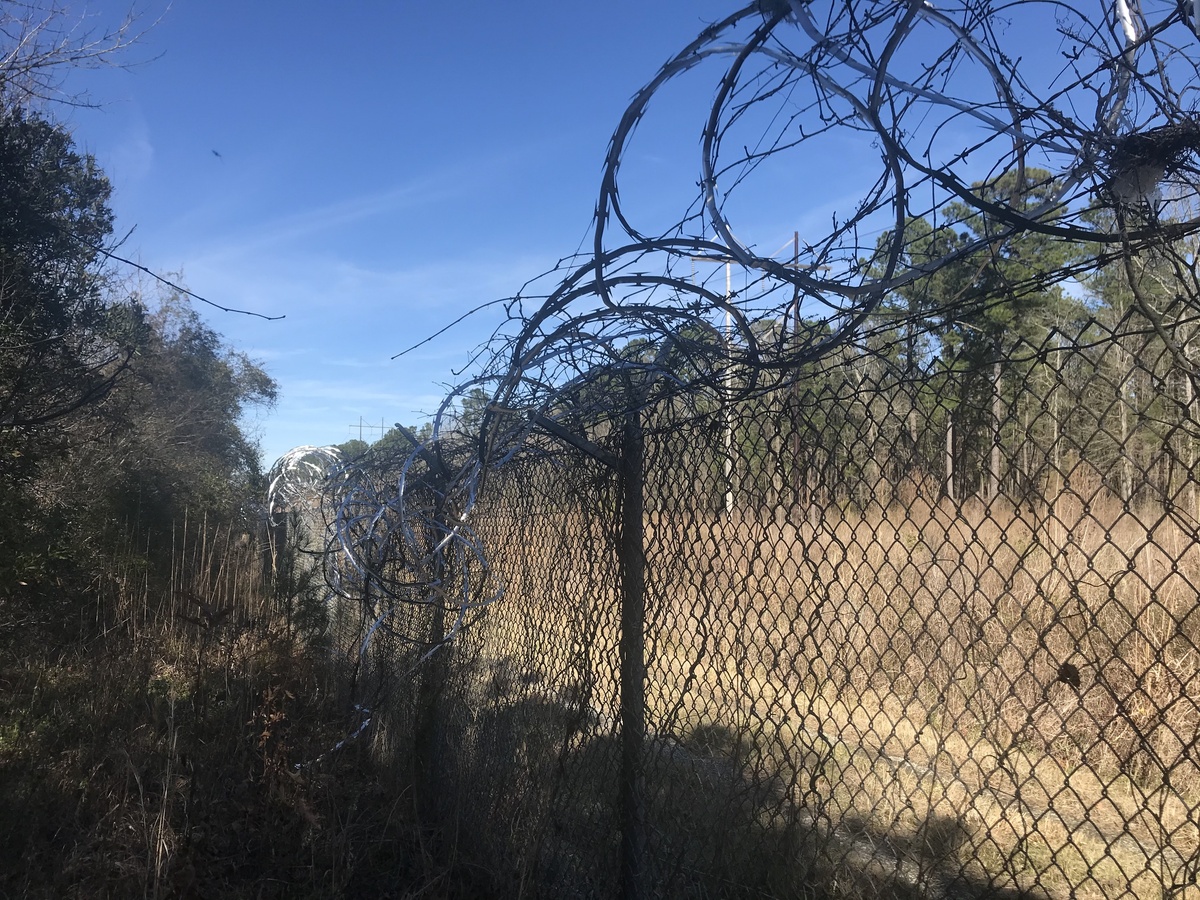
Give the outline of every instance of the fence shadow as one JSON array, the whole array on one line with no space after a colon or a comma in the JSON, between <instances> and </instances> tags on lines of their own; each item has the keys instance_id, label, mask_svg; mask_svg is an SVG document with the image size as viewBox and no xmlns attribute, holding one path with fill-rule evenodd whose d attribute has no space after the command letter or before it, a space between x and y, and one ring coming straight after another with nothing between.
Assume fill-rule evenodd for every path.
<instances>
[{"instance_id":1,"label":"fence shadow","mask_svg":"<svg viewBox=\"0 0 1200 900\"><path fill-rule=\"evenodd\" d=\"M647 844L643 882L647 896L666 898L970 898L1012 900L1043 897L959 862L974 838L959 819L933 814L898 833L850 815L833 824L827 812L796 796L800 778L789 779L757 767L746 735L730 727L708 723L681 736L651 735L644 756ZM491 896L610 897L619 894L620 857L619 784L621 741L596 712L529 692L528 684L514 686L518 695L499 697L470 715L450 716L442 732L443 796L440 831L456 865L478 874L471 884Z\"/></svg>"}]
</instances>

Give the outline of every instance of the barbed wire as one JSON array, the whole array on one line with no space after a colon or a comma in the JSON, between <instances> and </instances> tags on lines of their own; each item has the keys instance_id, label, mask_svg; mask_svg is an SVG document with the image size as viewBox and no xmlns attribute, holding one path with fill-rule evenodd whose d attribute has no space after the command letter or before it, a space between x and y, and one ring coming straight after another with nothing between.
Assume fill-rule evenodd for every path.
<instances>
[{"instance_id":1,"label":"barbed wire","mask_svg":"<svg viewBox=\"0 0 1200 900\"><path fill-rule=\"evenodd\" d=\"M712 417L713 403L726 404L787 386L802 368L865 336L885 299L966 259L985 262L1022 234L1089 249L1013 278L992 304L1057 285L1195 233L1200 124L1193 104L1200 56L1186 3L1137 4L1116 0L1071 8L1059 3L968 0L954 3L761 0L706 28L636 93L613 133L605 157L588 256L571 258L503 304L507 316L478 355L477 373L448 392L433 420L431 435L389 455L346 461L328 448L298 448L272 469L272 509L318 489L328 523L327 578L334 594L365 604L362 652L402 605L436 609L447 617L438 634L400 635L418 648L418 664L454 639L466 623L503 595L470 520L491 474L521 460L582 451L611 468L616 425L629 413L679 397L691 399L663 421L678 429L686 416ZM654 115L659 96L681 79L708 77L714 97L697 122L696 194L667 228L643 225L620 185L641 124ZM804 204L829 210L825 232L797 237L790 261L760 248L777 240L753 223L755 182L785 171L808 174ZM878 160L853 197L826 197L836 147L868 147ZM1058 59L1019 57L1025 34L1058 34ZM458 413L463 399L478 389L489 396L479 421L466 423ZM939 253L922 243L932 231L957 237ZM713 268L698 278L696 262Z\"/></svg>"}]
</instances>

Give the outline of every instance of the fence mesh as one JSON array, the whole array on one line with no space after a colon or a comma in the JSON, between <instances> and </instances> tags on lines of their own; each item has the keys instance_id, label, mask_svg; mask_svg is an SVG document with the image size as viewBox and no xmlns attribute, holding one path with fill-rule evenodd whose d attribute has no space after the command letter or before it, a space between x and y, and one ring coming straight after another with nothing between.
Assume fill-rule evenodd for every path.
<instances>
[{"instance_id":1,"label":"fence mesh","mask_svg":"<svg viewBox=\"0 0 1200 900\"><path fill-rule=\"evenodd\" d=\"M449 391L424 441L401 428L393 451L335 465L327 477L293 459L297 483L324 485L331 624L352 697L371 719L373 739L409 789L431 853L478 876L480 894L559 897L1200 897L1200 587L1197 372L1200 127L1190 97L1200 71L1191 3L1092 3L755 1L701 32L633 96L606 151L590 246L504 302L506 321L472 361L473 377ZM650 157L629 150L667 85L671 110L696 112L700 157L678 184L686 204L663 221L620 177ZM762 212L781 191L803 200L807 236L794 231L785 262ZM1060 37L1052 65L1013 38L1043 32ZM712 79L702 109L673 86L692 76ZM842 159L862 183L843 183Z\"/></svg>"},{"instance_id":2,"label":"fence mesh","mask_svg":"<svg viewBox=\"0 0 1200 900\"><path fill-rule=\"evenodd\" d=\"M731 403L677 396L640 408L644 514L644 731L634 769L625 768L622 722L622 476L572 448L530 454L493 477L475 511L474 528L492 566L480 593L503 584L505 596L459 633L434 666L387 694L398 760L426 756L437 824L460 857L539 896L609 896L622 888L623 786L637 791L643 893L650 896L1194 897L1200 860L1200 636L1196 402L1185 355L1197 318L1181 308L1167 310L1155 327L1135 314L1051 332L977 368L913 378L889 363L885 331L870 334L752 398ZM427 607L381 630L407 639L371 645L394 673L429 644ZM432 730L416 727L422 696L434 705ZM603 439L615 454L631 450L614 426ZM962 388L975 378L990 388L973 396Z\"/></svg>"}]
</instances>

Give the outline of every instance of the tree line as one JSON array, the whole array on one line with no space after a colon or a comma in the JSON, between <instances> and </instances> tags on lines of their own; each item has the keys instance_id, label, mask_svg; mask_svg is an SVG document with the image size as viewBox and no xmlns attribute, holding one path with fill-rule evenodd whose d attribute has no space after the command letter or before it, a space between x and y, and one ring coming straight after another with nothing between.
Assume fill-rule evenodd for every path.
<instances>
[{"instance_id":1,"label":"tree line","mask_svg":"<svg viewBox=\"0 0 1200 900\"><path fill-rule=\"evenodd\" d=\"M36 105L22 105L0 85L0 547L0 627L14 635L22 623L72 620L69 607L114 577L113 560L134 558L151 581L162 586L170 579L175 532L187 521L243 532L254 527L254 500L262 491L260 451L244 423L247 412L272 405L277 385L261 366L227 344L178 291L134 284L109 261L114 233L110 183L92 156L77 148L68 129Z\"/></svg>"},{"instance_id":2,"label":"tree line","mask_svg":"<svg viewBox=\"0 0 1200 900\"><path fill-rule=\"evenodd\" d=\"M880 484L908 481L940 496L1030 499L1088 480L1127 504L1141 498L1175 503L1186 489L1193 505L1196 456L1196 253L1185 238L1131 256L1030 231L1014 236L979 212L952 207L946 221L911 220L905 264L930 267L931 273L887 294L856 338L826 358L800 366L783 385L734 406L731 415L737 488L761 501L788 496L798 502L834 495L863 505L878 501ZM1012 172L992 185L977 185L983 195L1020 193L1034 206L1051 195L1051 174L1031 168L1019 187ZM1077 277L1048 281L1045 273L1074 271ZM774 319L760 325L764 333L786 327ZM956 250L975 243L985 249L956 256ZM1097 209L1089 215L1112 216L1112 210Z\"/></svg>"}]
</instances>

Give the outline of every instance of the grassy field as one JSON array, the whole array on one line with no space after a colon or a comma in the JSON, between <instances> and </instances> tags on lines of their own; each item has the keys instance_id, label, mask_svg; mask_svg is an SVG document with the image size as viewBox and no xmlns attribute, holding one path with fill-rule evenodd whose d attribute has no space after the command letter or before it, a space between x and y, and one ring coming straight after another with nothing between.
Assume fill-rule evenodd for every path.
<instances>
[{"instance_id":1,"label":"grassy field","mask_svg":"<svg viewBox=\"0 0 1200 900\"><path fill-rule=\"evenodd\" d=\"M688 483L652 494L646 510L646 733L639 764L647 881L660 897L999 898L1200 898L1200 543L1189 511L1122 502L1087 484L1070 482L1037 503L930 500L918 489L863 511L830 504L814 509L696 511ZM621 587L612 503L600 478L593 498L573 487L495 499L471 516L492 570L469 572L480 596L504 595L439 655L417 667L435 618L430 605L404 606L381 618L351 600L329 607L303 571L267 574L253 542L217 537L181 541L178 578L154 589L138 569L115 564L112 582L43 610L39 621L0 622L0 897L614 896L618 888L622 762L619 666ZM355 703L371 707L372 729L331 754L363 721ZM368 654L359 655L362 632L378 621Z\"/></svg>"},{"instance_id":2,"label":"grassy field","mask_svg":"<svg viewBox=\"0 0 1200 900\"><path fill-rule=\"evenodd\" d=\"M712 514L664 498L646 515L646 737L640 762L648 882L660 897L1196 898L1200 840L1200 611L1200 550L1187 519L1152 506L1133 509L1077 486L1042 504L924 502L919 493L875 510ZM358 658L359 633L372 619L350 602L325 611L286 577L269 589L238 542L195 551L213 554L208 574L153 596L133 571L94 600L108 624L81 644L6 641L0 661L1 893L13 896L614 896L618 887L622 742L618 683L620 584L611 517L598 502L592 514L568 513L550 496L482 511L474 520L493 569L477 590L505 594L430 666L411 667L430 626L429 608L400 609L376 632L367 658ZM439 711L429 733L436 780L418 785L411 774L421 703L432 697ZM360 724L352 705L369 698L374 724L365 738L325 756Z\"/></svg>"},{"instance_id":3,"label":"grassy field","mask_svg":"<svg viewBox=\"0 0 1200 900\"><path fill-rule=\"evenodd\" d=\"M647 748L643 766L656 881L679 897L701 889L743 896L800 896L815 889L834 896L1200 897L1196 873L1200 858L1200 552L1190 520L1151 506L1129 510L1110 497L1069 486L1053 500L1019 507L1005 501L927 502L918 496L866 513L824 510L822 516L698 514L664 505L647 513ZM507 548L492 559L508 594L470 636L460 700L480 722L504 713L511 737L485 749L508 759L494 771L497 798L511 782L549 795L539 814L556 822L534 868L553 879L568 877L544 862L551 845L573 873L612 872L616 851L604 838L617 777L617 578L601 522L547 512L515 525L497 517L492 535ZM511 759L534 760L518 779ZM531 834L545 823L526 813ZM504 529L521 533L520 552Z\"/></svg>"}]
</instances>

